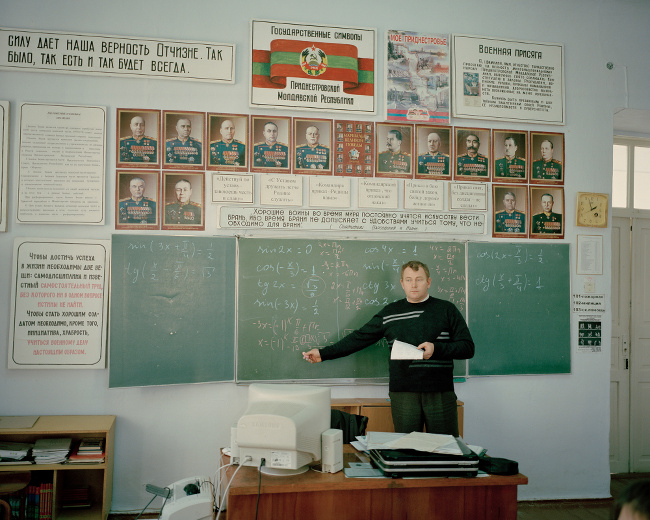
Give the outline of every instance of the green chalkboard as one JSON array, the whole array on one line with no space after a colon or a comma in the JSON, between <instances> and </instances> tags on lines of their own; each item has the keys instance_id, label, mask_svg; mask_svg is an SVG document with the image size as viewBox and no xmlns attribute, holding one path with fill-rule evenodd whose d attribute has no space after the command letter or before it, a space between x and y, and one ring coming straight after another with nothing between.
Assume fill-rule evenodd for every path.
<instances>
[{"instance_id":1,"label":"green chalkboard","mask_svg":"<svg viewBox=\"0 0 650 520\"><path fill-rule=\"evenodd\" d=\"M234 356L236 249L236 238L213 237L123 235L113 235L111 259L110 334L110 387L137 386L234 380Z\"/></svg>"},{"instance_id":2,"label":"green chalkboard","mask_svg":"<svg viewBox=\"0 0 650 520\"><path fill-rule=\"evenodd\" d=\"M430 294L453 302L464 315L466 300L465 242L378 241L239 238L237 379L241 381L304 380L345 380L386 379L388 375L388 351L384 341L344 358L312 365L303 360L301 353L313 347L331 344L366 322L387 304L405 296L399 282L401 265L410 260L421 260L431 269L432 283ZM456 363L456 371L465 376L466 362Z\"/></svg>"},{"instance_id":3,"label":"green chalkboard","mask_svg":"<svg viewBox=\"0 0 650 520\"><path fill-rule=\"evenodd\" d=\"M476 345L476 354L469 362L469 375L541 374L570 373L570 264L568 244L546 243L542 244L528 243L505 244L485 243L469 243L468 248L468 324Z\"/></svg>"}]
</instances>

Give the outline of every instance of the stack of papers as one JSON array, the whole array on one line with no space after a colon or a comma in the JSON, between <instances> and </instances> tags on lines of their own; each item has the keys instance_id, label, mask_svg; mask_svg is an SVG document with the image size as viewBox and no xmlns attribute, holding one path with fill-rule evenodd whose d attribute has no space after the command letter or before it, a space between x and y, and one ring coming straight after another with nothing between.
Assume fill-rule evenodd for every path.
<instances>
[{"instance_id":1,"label":"stack of papers","mask_svg":"<svg viewBox=\"0 0 650 520\"><path fill-rule=\"evenodd\" d=\"M361 451L367 451L373 449L411 449L433 453L459 455L463 454L456 438L451 435L433 434L418 432L413 432L408 434L400 433L374 432L368 432L368 435L364 437L357 437L357 441L352 443L355 448Z\"/></svg>"},{"instance_id":2,"label":"stack of papers","mask_svg":"<svg viewBox=\"0 0 650 520\"><path fill-rule=\"evenodd\" d=\"M103 463L105 458L104 447L104 438L83 438L75 450L68 456L68 462L73 463Z\"/></svg>"},{"instance_id":3,"label":"stack of papers","mask_svg":"<svg viewBox=\"0 0 650 520\"><path fill-rule=\"evenodd\" d=\"M43 438L36 441L32 451L34 458L35 464L56 464L66 461L71 447L72 439L68 438Z\"/></svg>"},{"instance_id":4,"label":"stack of papers","mask_svg":"<svg viewBox=\"0 0 650 520\"><path fill-rule=\"evenodd\" d=\"M25 463L30 463L31 461L28 456L31 449L32 449L33 445L29 443L2 441L0 444L0 463L4 464Z\"/></svg>"}]
</instances>

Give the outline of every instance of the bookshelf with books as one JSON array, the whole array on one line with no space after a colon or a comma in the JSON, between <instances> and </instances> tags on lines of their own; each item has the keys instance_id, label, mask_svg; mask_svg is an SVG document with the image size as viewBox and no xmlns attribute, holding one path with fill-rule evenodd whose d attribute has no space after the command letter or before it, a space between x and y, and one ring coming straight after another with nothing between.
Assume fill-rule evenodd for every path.
<instances>
[{"instance_id":1,"label":"bookshelf with books","mask_svg":"<svg viewBox=\"0 0 650 520\"><path fill-rule=\"evenodd\" d=\"M11 471L32 471L31 492L31 508L37 502L40 510L32 520L107 520L111 505L112 493L115 422L115 416L97 416L71 415L69 416L40 416L31 427L17 428L0 428L0 442L35 443L43 439L71 439L70 451L64 462L25 464L23 460L18 463L0 464L0 472ZM39 506L45 498L45 510ZM30 503L28 499L26 511L29 511Z\"/></svg>"}]
</instances>

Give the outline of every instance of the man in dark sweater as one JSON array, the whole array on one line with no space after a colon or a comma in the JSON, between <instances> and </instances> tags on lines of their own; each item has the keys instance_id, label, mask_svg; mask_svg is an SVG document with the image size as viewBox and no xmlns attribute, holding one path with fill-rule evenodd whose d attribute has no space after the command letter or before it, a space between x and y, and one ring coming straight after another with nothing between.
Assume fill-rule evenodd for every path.
<instances>
[{"instance_id":1,"label":"man in dark sweater","mask_svg":"<svg viewBox=\"0 0 650 520\"><path fill-rule=\"evenodd\" d=\"M391 349L395 340L411 344L423 351L423 360L389 360L389 392L393 420L396 432L422 431L425 425L427 433L438 433L458 436L457 400L453 384L453 359L470 359L474 354L474 344L464 318L452 303L429 296L428 292L431 282L428 266L418 261L410 261L401 267L401 284L407 297L387 305L368 322L336 343L327 347L314 349L303 353L304 359L312 363L343 357L361 350L386 337Z\"/></svg>"}]
</instances>

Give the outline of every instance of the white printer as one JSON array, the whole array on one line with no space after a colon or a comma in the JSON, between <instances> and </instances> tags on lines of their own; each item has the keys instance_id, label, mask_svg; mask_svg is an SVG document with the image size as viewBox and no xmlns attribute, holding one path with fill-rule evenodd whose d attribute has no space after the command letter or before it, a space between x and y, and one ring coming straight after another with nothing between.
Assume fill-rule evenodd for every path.
<instances>
[{"instance_id":1,"label":"white printer","mask_svg":"<svg viewBox=\"0 0 650 520\"><path fill-rule=\"evenodd\" d=\"M214 504L213 499L212 486L208 477L191 477L175 482L166 488L170 490L160 515L159 520L212 520Z\"/></svg>"}]
</instances>

